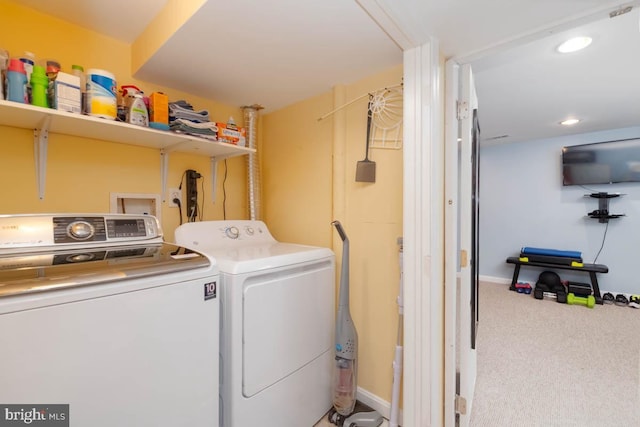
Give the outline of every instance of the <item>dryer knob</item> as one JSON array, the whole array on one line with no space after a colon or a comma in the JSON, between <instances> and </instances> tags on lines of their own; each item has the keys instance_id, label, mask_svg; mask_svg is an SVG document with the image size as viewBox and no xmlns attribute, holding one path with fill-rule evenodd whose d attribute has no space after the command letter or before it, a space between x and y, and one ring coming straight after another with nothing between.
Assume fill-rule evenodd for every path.
<instances>
[{"instance_id":1,"label":"dryer knob","mask_svg":"<svg viewBox=\"0 0 640 427\"><path fill-rule=\"evenodd\" d=\"M79 240L85 240L93 237L95 230L92 224L88 222L84 221L75 221L68 225L67 230L68 236L74 239Z\"/></svg>"},{"instance_id":2,"label":"dryer knob","mask_svg":"<svg viewBox=\"0 0 640 427\"><path fill-rule=\"evenodd\" d=\"M246 229L245 230L247 235L251 235L250 236L254 234L254 229L251 227L246 227Z\"/></svg>"},{"instance_id":3,"label":"dryer knob","mask_svg":"<svg viewBox=\"0 0 640 427\"><path fill-rule=\"evenodd\" d=\"M232 227L228 227L225 231L226 236L232 239L236 239L238 238L240 233L237 227L233 226Z\"/></svg>"}]
</instances>

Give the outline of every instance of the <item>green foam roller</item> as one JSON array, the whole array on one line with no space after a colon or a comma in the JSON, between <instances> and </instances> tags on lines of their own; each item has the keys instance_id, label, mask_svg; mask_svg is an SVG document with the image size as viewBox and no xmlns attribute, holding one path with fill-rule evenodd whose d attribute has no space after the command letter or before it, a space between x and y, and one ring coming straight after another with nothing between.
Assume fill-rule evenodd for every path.
<instances>
[{"instance_id":1,"label":"green foam roller","mask_svg":"<svg viewBox=\"0 0 640 427\"><path fill-rule=\"evenodd\" d=\"M568 293L567 296L567 303L570 305L583 305L589 308L593 308L595 305L595 297L592 295L585 297L576 296L574 293Z\"/></svg>"}]
</instances>

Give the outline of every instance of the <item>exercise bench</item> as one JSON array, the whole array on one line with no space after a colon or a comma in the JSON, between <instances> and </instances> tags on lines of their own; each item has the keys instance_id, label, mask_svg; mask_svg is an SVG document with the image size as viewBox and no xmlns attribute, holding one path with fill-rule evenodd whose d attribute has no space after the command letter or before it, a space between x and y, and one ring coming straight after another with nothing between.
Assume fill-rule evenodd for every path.
<instances>
[{"instance_id":1,"label":"exercise bench","mask_svg":"<svg viewBox=\"0 0 640 427\"><path fill-rule=\"evenodd\" d=\"M516 265L510 287L510 290L516 290L515 285L518 281L518 278L521 266L526 266L550 269L561 269L582 272L588 272L590 276L593 293L597 304L603 304L596 275L596 273L607 273L609 268L605 265L599 264L575 263L571 265L556 264L552 263L535 261L530 261L525 257L508 257L506 261L507 263Z\"/></svg>"}]
</instances>

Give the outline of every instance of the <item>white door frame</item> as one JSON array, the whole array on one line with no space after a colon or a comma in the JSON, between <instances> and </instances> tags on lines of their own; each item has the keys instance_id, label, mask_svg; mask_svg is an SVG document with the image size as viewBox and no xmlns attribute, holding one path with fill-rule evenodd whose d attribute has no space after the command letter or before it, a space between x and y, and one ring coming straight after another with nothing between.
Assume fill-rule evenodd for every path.
<instances>
[{"instance_id":1,"label":"white door frame","mask_svg":"<svg viewBox=\"0 0 640 427\"><path fill-rule=\"evenodd\" d=\"M438 45L432 37L426 44L420 44L420 34L412 34L412 21L393 12L394 0L355 0L404 52L404 151L403 252L405 317L403 412L404 427L444 426L443 408L449 408L454 403L444 400L445 383L443 376L445 352L443 302L443 263L452 261L450 252L443 247L440 232L445 226L437 222L445 208L448 218L451 211L445 204L445 193L437 181L442 175L438 158L441 154L436 146L442 141L444 108L438 88L442 79ZM460 64L536 39L550 32L571 28L596 19L600 14L614 6L609 4L525 34L507 39L465 57L454 58ZM632 0L629 4L639 4L640 0Z\"/></svg>"},{"instance_id":2,"label":"white door frame","mask_svg":"<svg viewBox=\"0 0 640 427\"><path fill-rule=\"evenodd\" d=\"M473 115L478 106L472 70L470 64L461 64L459 77L460 89L458 100L464 104L461 108L460 127L460 154L459 175L460 179L459 208L459 239L460 251L465 254L460 263L460 282L459 339L459 386L458 394L466 401L466 411L460 411L459 426L468 426L472 410L477 368L477 352L472 343L472 337L478 324L472 329L472 323L476 323L477 303L477 288L472 292L472 288L476 286L474 268L477 264L477 255L474 250L473 221L473 199L478 196L473 191L473 183L475 171L473 167L474 157L473 145L474 131L474 124Z\"/></svg>"},{"instance_id":3,"label":"white door frame","mask_svg":"<svg viewBox=\"0 0 640 427\"><path fill-rule=\"evenodd\" d=\"M403 253L404 304L404 359L403 418L405 427L440 426L444 424L444 188L444 139L442 75L438 42L432 38L427 44L404 50L404 125L403 148L404 152Z\"/></svg>"},{"instance_id":4,"label":"white door frame","mask_svg":"<svg viewBox=\"0 0 640 427\"><path fill-rule=\"evenodd\" d=\"M459 147L458 141L459 129L459 123L457 117L457 106L459 78L459 64L449 59L446 63L445 94L445 196L446 200L445 213L445 318L445 359L444 366L445 380L444 403L444 427L454 427L456 422L455 409L455 396L457 392L457 338L458 328L457 319L458 281L459 259L458 231L459 227L459 169L458 165Z\"/></svg>"}]
</instances>

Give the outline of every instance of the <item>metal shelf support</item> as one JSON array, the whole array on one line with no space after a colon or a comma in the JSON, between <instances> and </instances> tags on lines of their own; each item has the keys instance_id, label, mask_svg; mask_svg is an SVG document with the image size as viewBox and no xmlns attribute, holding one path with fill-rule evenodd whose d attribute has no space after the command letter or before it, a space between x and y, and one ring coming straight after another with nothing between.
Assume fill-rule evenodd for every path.
<instances>
[{"instance_id":1,"label":"metal shelf support","mask_svg":"<svg viewBox=\"0 0 640 427\"><path fill-rule=\"evenodd\" d=\"M44 200L46 181L47 152L48 148L48 136L51 119L51 115L46 115L38 127L34 129L34 157L39 200Z\"/></svg>"}]
</instances>

